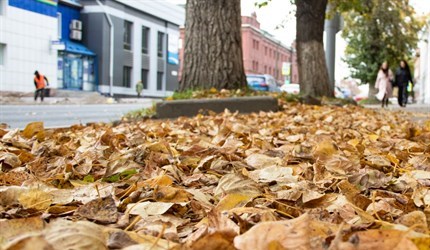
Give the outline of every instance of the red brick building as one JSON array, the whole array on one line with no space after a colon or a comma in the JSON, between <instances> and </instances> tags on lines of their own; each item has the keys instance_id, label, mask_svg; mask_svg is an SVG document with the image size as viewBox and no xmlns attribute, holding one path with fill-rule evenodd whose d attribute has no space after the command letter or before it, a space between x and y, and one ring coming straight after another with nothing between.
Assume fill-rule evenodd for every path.
<instances>
[{"instance_id":1,"label":"red brick building","mask_svg":"<svg viewBox=\"0 0 430 250\"><path fill-rule=\"evenodd\" d=\"M278 82L282 83L287 79L289 79L291 83L298 83L298 73L296 52L294 47L287 47L267 32L261 29L255 13L250 16L242 16L242 42L244 66L246 74L265 74L272 75ZM179 49L180 67L179 78L180 80L182 70L183 54L184 29L181 28ZM287 66L287 69L282 70L283 66Z\"/></svg>"},{"instance_id":2,"label":"red brick building","mask_svg":"<svg viewBox=\"0 0 430 250\"><path fill-rule=\"evenodd\" d=\"M242 16L242 36L243 56L245 71L248 74L267 74L271 75L279 82L284 82L286 77L293 83L298 83L298 73L296 53L294 49L286 46L267 32L261 29L255 13L250 16ZM282 68L286 63L289 67L289 72L283 72ZM289 73L291 77L285 75L285 73Z\"/></svg>"}]
</instances>

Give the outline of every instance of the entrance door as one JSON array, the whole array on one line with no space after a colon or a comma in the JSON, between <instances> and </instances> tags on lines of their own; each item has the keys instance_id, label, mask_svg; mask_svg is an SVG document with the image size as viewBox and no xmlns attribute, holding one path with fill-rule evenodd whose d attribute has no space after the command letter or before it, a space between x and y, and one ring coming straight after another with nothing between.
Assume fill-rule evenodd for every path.
<instances>
[{"instance_id":1,"label":"entrance door","mask_svg":"<svg viewBox=\"0 0 430 250\"><path fill-rule=\"evenodd\" d=\"M64 88L69 89L77 89L82 90L83 88L83 62L81 58L79 57L74 57L66 56L64 59Z\"/></svg>"}]
</instances>

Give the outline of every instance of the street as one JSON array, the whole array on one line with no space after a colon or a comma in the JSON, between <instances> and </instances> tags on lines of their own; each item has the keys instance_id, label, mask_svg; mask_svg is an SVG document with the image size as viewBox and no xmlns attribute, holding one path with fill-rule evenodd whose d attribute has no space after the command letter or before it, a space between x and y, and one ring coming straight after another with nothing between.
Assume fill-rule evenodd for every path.
<instances>
[{"instance_id":1,"label":"street","mask_svg":"<svg viewBox=\"0 0 430 250\"><path fill-rule=\"evenodd\" d=\"M25 128L26 124L36 121L43 121L46 128L70 126L76 124L85 124L91 122L111 122L119 119L126 113L130 111L149 107L152 105L152 101L142 103L126 104L102 104L80 105L0 105L0 123L6 123L12 128Z\"/></svg>"}]
</instances>

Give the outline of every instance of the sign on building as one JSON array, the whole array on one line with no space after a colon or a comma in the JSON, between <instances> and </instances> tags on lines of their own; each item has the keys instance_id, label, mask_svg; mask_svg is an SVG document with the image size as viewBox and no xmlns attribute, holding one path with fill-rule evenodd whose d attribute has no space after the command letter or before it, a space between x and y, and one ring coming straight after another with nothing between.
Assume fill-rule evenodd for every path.
<instances>
[{"instance_id":1,"label":"sign on building","mask_svg":"<svg viewBox=\"0 0 430 250\"><path fill-rule=\"evenodd\" d=\"M179 37L176 35L169 34L168 39L168 63L174 65L178 65L179 63Z\"/></svg>"},{"instance_id":2,"label":"sign on building","mask_svg":"<svg viewBox=\"0 0 430 250\"><path fill-rule=\"evenodd\" d=\"M285 76L290 76L291 63L287 62L283 62L282 65L282 75Z\"/></svg>"}]
</instances>

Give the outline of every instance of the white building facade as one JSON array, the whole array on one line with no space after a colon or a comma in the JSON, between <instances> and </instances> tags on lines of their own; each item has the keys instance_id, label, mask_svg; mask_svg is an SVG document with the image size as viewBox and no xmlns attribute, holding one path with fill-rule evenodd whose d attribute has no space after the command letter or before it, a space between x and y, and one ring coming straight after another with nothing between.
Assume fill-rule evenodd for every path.
<instances>
[{"instance_id":1,"label":"white building facade","mask_svg":"<svg viewBox=\"0 0 430 250\"><path fill-rule=\"evenodd\" d=\"M32 92L35 88L33 81L35 69L48 78L51 87L56 88L57 70L57 51L54 44L58 38L57 5L57 0L0 0L0 91Z\"/></svg>"},{"instance_id":2,"label":"white building facade","mask_svg":"<svg viewBox=\"0 0 430 250\"><path fill-rule=\"evenodd\" d=\"M98 0L0 0L0 91L33 92L35 88L33 82L35 69L48 78L51 88L70 89L85 91L93 91L120 96L136 96L135 85L141 80L144 84L143 96L166 96L178 88L179 58L178 54L179 28L185 21L185 12L184 8L162 1ZM67 83L69 75L64 73L70 56L61 56L68 52L72 55L76 55L82 47L91 52L93 66L86 67L84 59L82 70L71 71L73 76L82 71L82 84ZM79 42L66 40L68 34L62 34L69 23L60 21L67 18L79 19L82 23L82 38ZM86 71L94 72L92 85L86 88L85 76ZM70 14L72 10L65 8L74 4L79 5L79 16Z\"/></svg>"},{"instance_id":3,"label":"white building facade","mask_svg":"<svg viewBox=\"0 0 430 250\"><path fill-rule=\"evenodd\" d=\"M418 91L417 96L417 102L420 103L429 104L429 110L430 108L430 27L430 21L423 35L419 44L419 50L420 54L418 66L419 66L419 70L415 69L415 75L416 83L415 81L416 86L415 86L414 90Z\"/></svg>"},{"instance_id":4,"label":"white building facade","mask_svg":"<svg viewBox=\"0 0 430 250\"><path fill-rule=\"evenodd\" d=\"M179 28L185 21L185 12L184 8L162 1L138 1L116 0L105 1L87 0L80 3L84 6L80 14L85 25L83 31L87 36L83 38L83 42L88 48L96 53L99 77L98 78L98 88L100 93L122 96L136 96L135 87L138 81L142 81L144 86L143 95L160 97L168 95L178 88L178 73L179 69L178 52Z\"/></svg>"}]
</instances>

